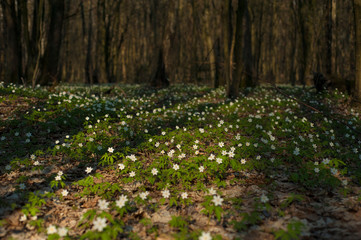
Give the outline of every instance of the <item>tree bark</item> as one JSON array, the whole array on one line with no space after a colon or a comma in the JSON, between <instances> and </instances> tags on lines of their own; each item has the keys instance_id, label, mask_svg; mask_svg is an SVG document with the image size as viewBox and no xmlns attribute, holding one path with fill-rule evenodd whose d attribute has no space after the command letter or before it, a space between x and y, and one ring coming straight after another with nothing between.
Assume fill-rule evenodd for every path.
<instances>
[{"instance_id":1,"label":"tree bark","mask_svg":"<svg viewBox=\"0 0 361 240\"><path fill-rule=\"evenodd\" d=\"M327 0L326 15L326 20L325 18L326 24L326 65L325 63L326 70L326 74L328 75L332 74L332 50L333 52L332 45L333 40L332 37L333 28L332 19L332 6L333 8L332 0Z\"/></svg>"},{"instance_id":2,"label":"tree bark","mask_svg":"<svg viewBox=\"0 0 361 240\"><path fill-rule=\"evenodd\" d=\"M85 71L86 81L88 84L92 84L93 82L91 68L91 58L92 40L93 24L92 13L92 1L90 1L90 7L88 15L88 30L87 28L88 33L87 40L88 40L87 45L86 55L85 66Z\"/></svg>"},{"instance_id":3,"label":"tree bark","mask_svg":"<svg viewBox=\"0 0 361 240\"><path fill-rule=\"evenodd\" d=\"M244 65L242 55L242 51L243 29L243 22L244 10L246 6L245 0L238 0L238 6L236 14L236 24L235 35L234 56L235 68L232 74L232 67L231 70L232 78L230 82L230 86L228 88L227 97L232 98L236 98L239 94L240 82L241 84L242 77L244 70ZM243 88L245 84L246 83L242 81Z\"/></svg>"},{"instance_id":4,"label":"tree bark","mask_svg":"<svg viewBox=\"0 0 361 240\"><path fill-rule=\"evenodd\" d=\"M241 84L242 88L248 87L252 87L254 85L253 80L253 68L252 61L253 63L252 44L251 25L249 11L248 6L248 2L249 1L245 0L245 4L244 8L245 14L244 12L245 17L245 21L244 46L244 70L245 68L244 75L244 80Z\"/></svg>"},{"instance_id":5,"label":"tree bark","mask_svg":"<svg viewBox=\"0 0 361 240\"><path fill-rule=\"evenodd\" d=\"M235 69L233 73L230 67L230 75L232 75L232 79L229 79L229 84L227 88L227 97L232 99L237 98L239 94L240 85L241 83L242 88L246 87L250 83L250 79L251 73L247 73L247 71L251 71L251 64L252 60L251 57L252 53L247 52L247 51L251 50L251 46L250 34L250 30L248 25L248 30L245 31L248 36L245 40L244 48L249 47L250 49L247 50L246 53L250 58L246 64L245 64L242 53L243 29L243 18L247 9L247 0L238 0L238 6L236 16L235 42L234 51ZM246 24L250 25L249 20Z\"/></svg>"},{"instance_id":6,"label":"tree bark","mask_svg":"<svg viewBox=\"0 0 361 240\"><path fill-rule=\"evenodd\" d=\"M4 78L5 82L22 83L21 78L22 66L21 61L22 57L21 44L21 32L19 19L17 15L17 9L16 9L18 5L17 1L11 0L2 0L1 4L3 11L5 38L6 42L5 43L5 74Z\"/></svg>"},{"instance_id":7,"label":"tree bark","mask_svg":"<svg viewBox=\"0 0 361 240\"><path fill-rule=\"evenodd\" d=\"M355 0L353 1L354 5L355 26L355 34L356 38L355 45L355 60L356 64L355 79L355 94L358 99L361 99L361 0Z\"/></svg>"},{"instance_id":8,"label":"tree bark","mask_svg":"<svg viewBox=\"0 0 361 240\"><path fill-rule=\"evenodd\" d=\"M50 16L50 22L46 48L45 51L43 60L41 76L39 82L41 85L56 84L60 81L58 69L60 50L62 39L62 32L64 16L65 6L64 0L49 0Z\"/></svg>"},{"instance_id":9,"label":"tree bark","mask_svg":"<svg viewBox=\"0 0 361 240\"><path fill-rule=\"evenodd\" d=\"M307 64L308 62L309 48L309 44L306 27L306 18L302 12L303 5L303 1L302 0L298 0L298 5L297 3L298 9L298 19L300 28L301 42L301 56L299 70L299 76L301 84L304 86L306 85L306 80L305 80Z\"/></svg>"},{"instance_id":10,"label":"tree bark","mask_svg":"<svg viewBox=\"0 0 361 240\"><path fill-rule=\"evenodd\" d=\"M164 57L162 48L160 48L159 53L157 66L155 74L151 82L151 86L153 87L160 88L167 87L169 86L169 82L168 77L166 71L164 60Z\"/></svg>"},{"instance_id":11,"label":"tree bark","mask_svg":"<svg viewBox=\"0 0 361 240\"><path fill-rule=\"evenodd\" d=\"M213 87L216 88L218 88L220 85L220 66L221 58L220 54L221 50L220 43L220 39L218 38L217 37L216 42L214 47L215 63L215 74Z\"/></svg>"},{"instance_id":12,"label":"tree bark","mask_svg":"<svg viewBox=\"0 0 361 240\"><path fill-rule=\"evenodd\" d=\"M223 21L222 25L223 29L223 43L224 65L224 77L226 85L227 96L229 96L232 78L231 80L231 59L230 50L232 39L231 28L230 26L232 22L231 21L230 16L232 9L232 2L229 0L225 0L224 2L223 11L223 15L222 19Z\"/></svg>"}]
</instances>

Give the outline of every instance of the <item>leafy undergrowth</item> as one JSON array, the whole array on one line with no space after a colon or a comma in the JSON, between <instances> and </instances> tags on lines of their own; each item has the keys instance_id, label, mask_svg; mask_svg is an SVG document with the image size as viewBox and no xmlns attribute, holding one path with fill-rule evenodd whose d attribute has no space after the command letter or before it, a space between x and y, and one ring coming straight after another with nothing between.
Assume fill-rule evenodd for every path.
<instances>
[{"instance_id":1,"label":"leafy undergrowth","mask_svg":"<svg viewBox=\"0 0 361 240\"><path fill-rule=\"evenodd\" d=\"M34 90L12 85L0 87L1 124L0 129L1 208L0 237L7 239L149 239L308 239L333 238L356 239L360 234L360 184L361 178L360 125L359 110L346 107L347 97L337 91L317 95L310 90L284 87L279 91L272 88L257 88L233 101L225 100L223 90L185 85L179 85L163 90L150 89L142 86L124 86L108 91L109 87L94 88L62 86L53 94L39 87Z\"/></svg>"}]
</instances>

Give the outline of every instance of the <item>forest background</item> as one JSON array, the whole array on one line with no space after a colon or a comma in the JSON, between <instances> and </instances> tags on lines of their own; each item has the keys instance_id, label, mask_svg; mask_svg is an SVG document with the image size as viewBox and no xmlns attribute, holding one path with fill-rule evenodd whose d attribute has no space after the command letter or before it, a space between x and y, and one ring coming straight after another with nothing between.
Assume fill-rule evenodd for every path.
<instances>
[{"instance_id":1,"label":"forest background","mask_svg":"<svg viewBox=\"0 0 361 240\"><path fill-rule=\"evenodd\" d=\"M321 72L339 88L354 92L361 97L360 84L354 84L358 74L361 55L356 53L361 50L361 33L356 25L361 15L361 3L357 0L254 0L250 1L244 0L136 0L1 0L0 9L0 81L31 85L48 85L60 83L150 83L154 86L165 86L169 83L186 83L205 84L215 87L226 86L229 97L238 95L238 89L263 83L312 85L312 72Z\"/></svg>"}]
</instances>

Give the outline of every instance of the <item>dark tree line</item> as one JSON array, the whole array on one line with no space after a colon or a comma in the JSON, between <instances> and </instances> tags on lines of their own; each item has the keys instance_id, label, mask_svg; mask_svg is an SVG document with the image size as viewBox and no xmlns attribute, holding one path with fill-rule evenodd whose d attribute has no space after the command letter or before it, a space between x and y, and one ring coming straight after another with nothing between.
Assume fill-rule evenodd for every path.
<instances>
[{"instance_id":1,"label":"dark tree line","mask_svg":"<svg viewBox=\"0 0 361 240\"><path fill-rule=\"evenodd\" d=\"M158 87L178 82L202 84L208 84L215 87L226 86L228 97L236 97L240 89L262 83L279 84L283 83L312 85L312 72L322 72L341 88L348 83L356 82L355 92L361 97L361 68L360 63L361 53L361 32L359 24L361 4L359 0L294 0L290 1L252 0L141 0L137 1L127 0L0 0L0 81L31 85L50 85L60 82L79 83L148 83Z\"/></svg>"}]
</instances>

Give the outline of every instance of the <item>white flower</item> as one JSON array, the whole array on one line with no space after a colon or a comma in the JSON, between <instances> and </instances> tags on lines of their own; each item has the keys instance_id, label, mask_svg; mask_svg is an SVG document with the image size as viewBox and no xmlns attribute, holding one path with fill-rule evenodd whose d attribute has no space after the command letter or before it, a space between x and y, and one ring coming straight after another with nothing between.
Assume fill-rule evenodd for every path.
<instances>
[{"instance_id":1,"label":"white flower","mask_svg":"<svg viewBox=\"0 0 361 240\"><path fill-rule=\"evenodd\" d=\"M182 200L183 199L187 199L188 195L188 193L187 192L183 192L181 195Z\"/></svg>"},{"instance_id":2,"label":"white flower","mask_svg":"<svg viewBox=\"0 0 361 240\"><path fill-rule=\"evenodd\" d=\"M213 202L215 206L221 206L224 199L219 196L220 195L215 195L212 200L212 202Z\"/></svg>"},{"instance_id":3,"label":"white flower","mask_svg":"<svg viewBox=\"0 0 361 240\"><path fill-rule=\"evenodd\" d=\"M211 234L208 232L202 232L201 237L200 235L199 240L212 240Z\"/></svg>"},{"instance_id":4,"label":"white flower","mask_svg":"<svg viewBox=\"0 0 361 240\"><path fill-rule=\"evenodd\" d=\"M33 154L30 156L31 160L35 160L36 156Z\"/></svg>"},{"instance_id":5,"label":"white flower","mask_svg":"<svg viewBox=\"0 0 361 240\"><path fill-rule=\"evenodd\" d=\"M266 195L262 194L260 198L260 201L263 203L265 203L269 201L269 199Z\"/></svg>"},{"instance_id":6,"label":"white flower","mask_svg":"<svg viewBox=\"0 0 361 240\"><path fill-rule=\"evenodd\" d=\"M90 172L94 169L93 168L89 167L87 167L85 171L87 174L92 173Z\"/></svg>"},{"instance_id":7,"label":"white flower","mask_svg":"<svg viewBox=\"0 0 361 240\"><path fill-rule=\"evenodd\" d=\"M180 160L186 157L185 153L183 153L178 156L178 157Z\"/></svg>"},{"instance_id":8,"label":"white flower","mask_svg":"<svg viewBox=\"0 0 361 240\"><path fill-rule=\"evenodd\" d=\"M61 176L57 175L55 178L56 181L60 181L61 180Z\"/></svg>"},{"instance_id":9,"label":"white flower","mask_svg":"<svg viewBox=\"0 0 361 240\"><path fill-rule=\"evenodd\" d=\"M125 158L129 158L131 161L135 162L137 160L135 155L133 154L128 156Z\"/></svg>"},{"instance_id":10,"label":"white flower","mask_svg":"<svg viewBox=\"0 0 361 240\"><path fill-rule=\"evenodd\" d=\"M223 142L219 142L219 144L218 144L221 149L224 145L224 143Z\"/></svg>"},{"instance_id":11,"label":"white flower","mask_svg":"<svg viewBox=\"0 0 361 240\"><path fill-rule=\"evenodd\" d=\"M203 172L204 171L204 167L202 166L199 167L199 172Z\"/></svg>"},{"instance_id":12,"label":"white flower","mask_svg":"<svg viewBox=\"0 0 361 240\"><path fill-rule=\"evenodd\" d=\"M153 175L157 175L158 174L158 170L155 168L153 168L151 172Z\"/></svg>"},{"instance_id":13,"label":"white flower","mask_svg":"<svg viewBox=\"0 0 361 240\"><path fill-rule=\"evenodd\" d=\"M208 158L210 160L214 160L215 159L215 155L211 154Z\"/></svg>"},{"instance_id":14,"label":"white flower","mask_svg":"<svg viewBox=\"0 0 361 240\"><path fill-rule=\"evenodd\" d=\"M336 175L338 171L336 168L331 168L330 170L333 175Z\"/></svg>"},{"instance_id":15,"label":"white flower","mask_svg":"<svg viewBox=\"0 0 361 240\"><path fill-rule=\"evenodd\" d=\"M47 231L48 235L56 233L57 231L56 227L54 225L50 225L47 229Z\"/></svg>"},{"instance_id":16,"label":"white flower","mask_svg":"<svg viewBox=\"0 0 361 240\"><path fill-rule=\"evenodd\" d=\"M36 166L40 165L39 161L35 161L34 164L34 166Z\"/></svg>"},{"instance_id":17,"label":"white flower","mask_svg":"<svg viewBox=\"0 0 361 240\"><path fill-rule=\"evenodd\" d=\"M162 194L163 198L169 198L170 197L170 193L168 189L166 189L162 191Z\"/></svg>"},{"instance_id":18,"label":"white flower","mask_svg":"<svg viewBox=\"0 0 361 240\"><path fill-rule=\"evenodd\" d=\"M65 237L67 235L68 231L68 229L64 227L62 227L58 229L58 233L60 237Z\"/></svg>"},{"instance_id":19,"label":"white flower","mask_svg":"<svg viewBox=\"0 0 361 240\"><path fill-rule=\"evenodd\" d=\"M105 200L102 200L102 199L98 201L98 206L100 210L107 210L108 208L109 203Z\"/></svg>"},{"instance_id":20,"label":"white flower","mask_svg":"<svg viewBox=\"0 0 361 240\"><path fill-rule=\"evenodd\" d=\"M124 207L126 202L128 201L127 196L123 195L122 194L116 202L116 206L120 208Z\"/></svg>"},{"instance_id":21,"label":"white flower","mask_svg":"<svg viewBox=\"0 0 361 240\"><path fill-rule=\"evenodd\" d=\"M135 172L133 171L131 171L129 175L130 177L134 177L135 176Z\"/></svg>"},{"instance_id":22,"label":"white flower","mask_svg":"<svg viewBox=\"0 0 361 240\"><path fill-rule=\"evenodd\" d=\"M319 172L319 168L315 167L317 168L314 168L315 173L318 173Z\"/></svg>"},{"instance_id":23,"label":"white flower","mask_svg":"<svg viewBox=\"0 0 361 240\"><path fill-rule=\"evenodd\" d=\"M242 158L244 159L241 159L241 164L246 164L246 159Z\"/></svg>"},{"instance_id":24,"label":"white flower","mask_svg":"<svg viewBox=\"0 0 361 240\"><path fill-rule=\"evenodd\" d=\"M323 159L322 163L326 165L331 161L327 158L326 158L324 159Z\"/></svg>"},{"instance_id":25,"label":"white flower","mask_svg":"<svg viewBox=\"0 0 361 240\"><path fill-rule=\"evenodd\" d=\"M179 169L179 165L178 164L174 164L173 167L173 169L177 171Z\"/></svg>"},{"instance_id":26,"label":"white flower","mask_svg":"<svg viewBox=\"0 0 361 240\"><path fill-rule=\"evenodd\" d=\"M11 165L6 165L5 168L7 171L11 170Z\"/></svg>"},{"instance_id":27,"label":"white flower","mask_svg":"<svg viewBox=\"0 0 361 240\"><path fill-rule=\"evenodd\" d=\"M27 216L25 214L21 216L19 221L22 222L23 222L27 220Z\"/></svg>"},{"instance_id":28,"label":"white flower","mask_svg":"<svg viewBox=\"0 0 361 240\"><path fill-rule=\"evenodd\" d=\"M217 158L216 161L219 165L220 164L222 163L222 159L221 158Z\"/></svg>"},{"instance_id":29,"label":"white flower","mask_svg":"<svg viewBox=\"0 0 361 240\"><path fill-rule=\"evenodd\" d=\"M62 170L61 172L60 170L58 173L58 176L62 176L63 174Z\"/></svg>"},{"instance_id":30,"label":"white flower","mask_svg":"<svg viewBox=\"0 0 361 240\"><path fill-rule=\"evenodd\" d=\"M212 189L214 188L212 186L209 190L209 194L211 195L215 195L216 194L216 190Z\"/></svg>"},{"instance_id":31,"label":"white flower","mask_svg":"<svg viewBox=\"0 0 361 240\"><path fill-rule=\"evenodd\" d=\"M109 153L113 153L114 152L114 148L113 147L109 147L108 150Z\"/></svg>"},{"instance_id":32,"label":"white flower","mask_svg":"<svg viewBox=\"0 0 361 240\"><path fill-rule=\"evenodd\" d=\"M121 171L122 170L125 168L125 165L121 163L119 165L118 163L118 167Z\"/></svg>"},{"instance_id":33,"label":"white flower","mask_svg":"<svg viewBox=\"0 0 361 240\"><path fill-rule=\"evenodd\" d=\"M297 146L293 152L293 154L297 156L298 154L299 156L299 148Z\"/></svg>"},{"instance_id":34,"label":"white flower","mask_svg":"<svg viewBox=\"0 0 361 240\"><path fill-rule=\"evenodd\" d=\"M64 196L64 197L68 195L69 192L65 189L61 191L63 192L62 193L61 192L62 196Z\"/></svg>"},{"instance_id":35,"label":"white flower","mask_svg":"<svg viewBox=\"0 0 361 240\"><path fill-rule=\"evenodd\" d=\"M23 183L22 182L19 186L20 189L24 190L26 187L27 186Z\"/></svg>"},{"instance_id":36,"label":"white flower","mask_svg":"<svg viewBox=\"0 0 361 240\"><path fill-rule=\"evenodd\" d=\"M145 192L143 192L139 194L140 198L144 200L146 199L149 194L149 192L147 191Z\"/></svg>"},{"instance_id":37,"label":"white flower","mask_svg":"<svg viewBox=\"0 0 361 240\"><path fill-rule=\"evenodd\" d=\"M96 231L102 232L105 227L107 226L106 223L106 218L98 217L93 221L93 230L98 230Z\"/></svg>"}]
</instances>

